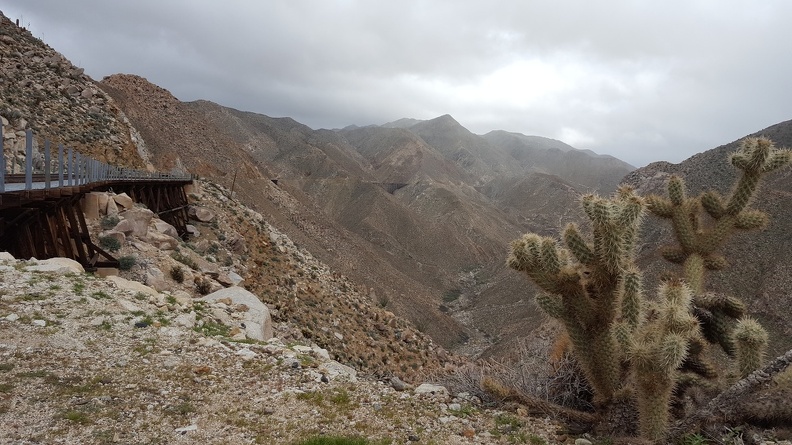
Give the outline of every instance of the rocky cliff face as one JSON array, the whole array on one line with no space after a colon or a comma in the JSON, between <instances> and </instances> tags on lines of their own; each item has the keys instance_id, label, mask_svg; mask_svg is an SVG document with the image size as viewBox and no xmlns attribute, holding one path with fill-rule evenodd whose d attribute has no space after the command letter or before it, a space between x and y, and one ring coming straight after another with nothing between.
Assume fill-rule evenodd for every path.
<instances>
[{"instance_id":1,"label":"rocky cliff face","mask_svg":"<svg viewBox=\"0 0 792 445\"><path fill-rule=\"evenodd\" d=\"M4 143L8 164L24 162L24 131L31 128L37 137L35 144L37 151L43 150L43 139L64 144L96 159L132 167L145 167L145 152L134 137L128 122L109 96L103 91L85 74L83 69L75 66L60 54L27 31L15 25L11 20L0 14L0 115L2 119Z\"/></svg>"}]
</instances>

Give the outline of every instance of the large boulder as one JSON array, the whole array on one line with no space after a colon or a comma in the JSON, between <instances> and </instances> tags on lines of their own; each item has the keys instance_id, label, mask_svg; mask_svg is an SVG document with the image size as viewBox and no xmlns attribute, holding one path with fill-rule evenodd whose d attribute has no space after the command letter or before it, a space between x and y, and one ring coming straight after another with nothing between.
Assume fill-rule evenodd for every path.
<instances>
[{"instance_id":1,"label":"large boulder","mask_svg":"<svg viewBox=\"0 0 792 445\"><path fill-rule=\"evenodd\" d=\"M125 208L126 209L130 209L134 207L134 201L125 193L112 196L115 203Z\"/></svg>"},{"instance_id":2,"label":"large boulder","mask_svg":"<svg viewBox=\"0 0 792 445\"><path fill-rule=\"evenodd\" d=\"M142 208L131 208L119 214L124 218L114 229L115 230L123 232L128 236L135 236L140 238L144 238L148 232L148 226L154 215L154 213L150 210Z\"/></svg>"},{"instance_id":3,"label":"large boulder","mask_svg":"<svg viewBox=\"0 0 792 445\"><path fill-rule=\"evenodd\" d=\"M189 216L201 222L208 222L212 221L215 217L214 213L208 209L203 207L191 206L188 211Z\"/></svg>"},{"instance_id":4,"label":"large boulder","mask_svg":"<svg viewBox=\"0 0 792 445\"><path fill-rule=\"evenodd\" d=\"M93 220L98 219L100 215L99 200L99 193L92 192L84 195L80 202L85 218L89 220Z\"/></svg>"},{"instance_id":5,"label":"large boulder","mask_svg":"<svg viewBox=\"0 0 792 445\"><path fill-rule=\"evenodd\" d=\"M158 219L154 219L152 224L155 230L160 233L170 236L174 238L179 238L178 232L176 228L172 225L164 221Z\"/></svg>"},{"instance_id":6,"label":"large boulder","mask_svg":"<svg viewBox=\"0 0 792 445\"><path fill-rule=\"evenodd\" d=\"M165 274L158 268L152 267L146 270L145 280L145 284L160 292L167 290L169 286L165 278Z\"/></svg>"},{"instance_id":7,"label":"large boulder","mask_svg":"<svg viewBox=\"0 0 792 445\"><path fill-rule=\"evenodd\" d=\"M144 284L138 282L125 279L121 277L115 276L110 276L105 279L115 284L118 289L125 290L135 292L140 292L147 295L157 296L158 292L154 289Z\"/></svg>"},{"instance_id":8,"label":"large boulder","mask_svg":"<svg viewBox=\"0 0 792 445\"><path fill-rule=\"evenodd\" d=\"M35 264L25 268L29 271L50 272L61 274L78 273L84 273L85 271L82 265L78 262L68 258L57 257L39 261Z\"/></svg>"},{"instance_id":9,"label":"large boulder","mask_svg":"<svg viewBox=\"0 0 792 445\"><path fill-rule=\"evenodd\" d=\"M105 211L106 215L110 216L114 216L118 215L119 211L119 209L114 199L108 199L107 202Z\"/></svg>"},{"instance_id":10,"label":"large boulder","mask_svg":"<svg viewBox=\"0 0 792 445\"><path fill-rule=\"evenodd\" d=\"M272 322L269 310L265 304L255 295L241 287L230 287L216 291L201 298L200 300L210 302L217 302L221 300L226 302L230 301L237 313L241 312L241 321L244 326L245 336L251 339L263 341L273 337L273 333Z\"/></svg>"},{"instance_id":11,"label":"large boulder","mask_svg":"<svg viewBox=\"0 0 792 445\"><path fill-rule=\"evenodd\" d=\"M156 231L149 231L146 237L147 242L161 250L175 250L178 248L179 242L176 238L167 235Z\"/></svg>"}]
</instances>

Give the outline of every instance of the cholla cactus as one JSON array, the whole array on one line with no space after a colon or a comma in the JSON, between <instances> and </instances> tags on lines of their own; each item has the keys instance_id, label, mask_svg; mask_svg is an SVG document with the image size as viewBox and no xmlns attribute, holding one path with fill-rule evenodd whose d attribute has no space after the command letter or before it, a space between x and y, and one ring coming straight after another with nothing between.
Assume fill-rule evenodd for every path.
<instances>
[{"instance_id":1,"label":"cholla cactus","mask_svg":"<svg viewBox=\"0 0 792 445\"><path fill-rule=\"evenodd\" d=\"M729 264L719 252L735 231L764 228L768 221L768 216L763 212L748 207L757 190L760 179L767 173L790 164L792 160L792 151L776 149L771 141L765 138L748 138L743 141L741 148L731 156L731 164L743 172L729 197L724 197L713 191L708 191L697 197L687 197L683 180L675 176L670 179L668 185L668 197L650 196L646 199L648 210L655 215L671 220L674 230L677 245L664 247L661 252L666 260L682 265L682 275L693 290L694 311L701 325L702 332L708 341L719 344L728 355L732 356L747 349L737 347L735 343L734 330L736 323L745 313L744 305L736 298L705 293L704 285L706 270L722 270ZM766 338L766 334L760 335L756 332L763 329L757 323L751 331L754 339ZM708 224L703 224L704 213L709 216ZM741 363L751 360L738 358Z\"/></svg>"},{"instance_id":2,"label":"cholla cactus","mask_svg":"<svg viewBox=\"0 0 792 445\"><path fill-rule=\"evenodd\" d=\"M631 339L628 351L628 357L634 371L641 436L657 441L663 439L668 426L669 408L673 392L679 378L679 369L687 357L691 342L699 335L697 319L691 315L692 292L684 282L676 281L663 283L658 291L663 300L652 307L646 321Z\"/></svg>"},{"instance_id":3,"label":"cholla cactus","mask_svg":"<svg viewBox=\"0 0 792 445\"><path fill-rule=\"evenodd\" d=\"M645 201L624 186L610 199L589 195L582 197L583 210L591 222L591 235L585 238L575 224L567 225L563 235L563 247L558 240L529 233L512 243L507 265L524 273L543 291L536 296L536 303L550 316L562 322L572 343L573 352L595 393L595 403L608 404L627 382L632 382L639 410L640 431L645 438L660 443L667 432L671 399L686 370L710 379L717 376L715 369L704 358L707 341L720 344L729 355L736 355L739 375L745 375L760 365L767 343L767 334L757 322L744 317L745 307L737 298L704 292L705 271L724 269L728 264L719 251L734 232L764 227L768 219L764 213L747 208L763 174L792 163L792 153L788 150L777 150L768 139L747 139L730 160L743 173L728 199L710 191L694 198L687 197L683 180L674 176L668 183L668 197L650 196L645 202L651 212L672 222L677 244L662 250L665 259L682 265L682 278L664 283L659 289L660 303L648 304L642 296L642 275L634 263L634 247ZM685 373L685 382L695 382L698 377ZM710 218L709 224L701 224L704 211ZM632 379L624 378L632 371Z\"/></svg>"},{"instance_id":4,"label":"cholla cactus","mask_svg":"<svg viewBox=\"0 0 792 445\"><path fill-rule=\"evenodd\" d=\"M572 342L574 352L599 402L608 402L622 383L622 364L624 360L624 346L641 319L641 275L633 263L633 251L643 203L629 188L621 188L611 200L592 195L583 196L583 207L592 224L592 241L585 240L575 225L571 223L564 231L565 248L561 247L557 240L530 233L513 242L507 264L514 269L524 272L544 291L537 296L536 302L547 314L562 321Z\"/></svg>"}]
</instances>

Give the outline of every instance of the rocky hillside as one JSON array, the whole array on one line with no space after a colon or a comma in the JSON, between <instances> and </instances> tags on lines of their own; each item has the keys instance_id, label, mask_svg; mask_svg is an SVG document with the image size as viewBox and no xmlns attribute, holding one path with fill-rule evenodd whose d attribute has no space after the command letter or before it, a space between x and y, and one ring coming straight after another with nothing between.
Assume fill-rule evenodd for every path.
<instances>
[{"instance_id":1,"label":"rocky hillside","mask_svg":"<svg viewBox=\"0 0 792 445\"><path fill-rule=\"evenodd\" d=\"M536 326L524 327L536 318L531 295L515 297L524 286L519 277L503 267L503 247L526 230L541 230L545 220L576 216L566 212L586 188L572 185L558 177L536 172L526 173L515 159L465 129L448 115L429 121L405 121L406 129L393 126L350 128L337 131L311 129L288 118L276 118L230 109L205 101L183 103L169 93L137 76L115 75L104 78L100 85L118 102L145 139L159 169L181 166L209 177L235 189L242 200L266 215L271 221L331 267L373 290L376 299L400 316L404 316L447 348L479 353L512 332L528 333ZM516 203L517 212L507 207Z\"/></svg>"},{"instance_id":2,"label":"rocky hillside","mask_svg":"<svg viewBox=\"0 0 792 445\"><path fill-rule=\"evenodd\" d=\"M788 256L792 245L792 176L791 169L786 169L767 178L758 195L755 207L768 213L771 219L768 227L761 231L753 231L738 235L727 247L725 255L731 266L725 270L711 274L709 281L713 290L737 296L748 303L750 312L758 317L772 332L771 338L772 352L779 353L792 347L792 315L787 308L792 304L792 259ZM726 194L733 183L736 170L728 163L728 156L739 147L739 140L696 155L676 165L664 162L654 163L635 171L625 178L625 183L634 186L641 194L665 192L665 184L670 175L678 175L684 178L690 194L697 194L711 188ZM670 234L668 224L648 217L643 226L644 246L641 261L650 273L651 282L656 283L657 279L670 266L657 255L657 248ZM771 139L780 147L792 147L792 121L786 121L757 132L750 136L765 136Z\"/></svg>"},{"instance_id":3,"label":"rocky hillside","mask_svg":"<svg viewBox=\"0 0 792 445\"><path fill-rule=\"evenodd\" d=\"M24 131L31 128L38 137L35 146L39 152L43 147L43 138L56 141L98 159L116 164L134 167L144 167L146 155L141 140L137 139L123 114L110 97L87 76L82 68L75 66L60 54L27 31L15 25L11 20L0 14L0 116L2 120L4 144L8 165L13 162L24 165Z\"/></svg>"},{"instance_id":4,"label":"rocky hillside","mask_svg":"<svg viewBox=\"0 0 792 445\"><path fill-rule=\"evenodd\" d=\"M46 443L58 441L73 443L290 443L315 435L356 435L398 443L420 442L493 444L529 438L555 444L557 425L521 414L488 409L473 394L450 394L446 387L418 383L445 360L445 353L426 337L386 311L371 306L346 278L336 275L265 222L261 216L225 197L229 191L204 183L204 190L191 193L195 218L191 231L195 237L189 245L174 238L172 228L122 196L105 195L96 209L107 215L89 221L95 239L117 252L125 268L120 277L85 274L78 263L64 259L23 261L0 253L0 279L4 284L0 302L0 443ZM335 350L322 347L327 337L339 340ZM258 242L242 235L259 230ZM247 284L254 294L232 284Z\"/></svg>"}]
</instances>

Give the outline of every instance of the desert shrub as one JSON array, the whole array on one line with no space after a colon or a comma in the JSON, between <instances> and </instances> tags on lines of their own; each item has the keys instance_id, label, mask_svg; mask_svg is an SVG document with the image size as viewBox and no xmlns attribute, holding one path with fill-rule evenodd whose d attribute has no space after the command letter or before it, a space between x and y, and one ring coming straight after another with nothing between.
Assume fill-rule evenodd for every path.
<instances>
[{"instance_id":1,"label":"desert shrub","mask_svg":"<svg viewBox=\"0 0 792 445\"><path fill-rule=\"evenodd\" d=\"M461 295L462 291L460 289L454 288L456 289L451 289L445 292L442 299L444 302L448 303L456 301Z\"/></svg>"},{"instance_id":2,"label":"desert shrub","mask_svg":"<svg viewBox=\"0 0 792 445\"><path fill-rule=\"evenodd\" d=\"M560 407L589 412L593 411L592 398L592 391L572 356L565 354L549 366L546 358L550 346L543 342L521 345L512 359L496 360L492 359L476 361L457 368L453 372L432 376L431 380L437 381L448 388L451 393L467 393L478 398L486 406L497 406L506 401L517 399L525 401L535 400L550 403L543 405L537 402L534 408L552 407ZM546 415L555 414L551 409Z\"/></svg>"},{"instance_id":3,"label":"desert shrub","mask_svg":"<svg viewBox=\"0 0 792 445\"><path fill-rule=\"evenodd\" d=\"M202 295L208 295L211 291L212 285L211 281L202 277L200 277L195 280L196 290Z\"/></svg>"},{"instance_id":4,"label":"desert shrub","mask_svg":"<svg viewBox=\"0 0 792 445\"><path fill-rule=\"evenodd\" d=\"M121 247L121 242L117 238L109 236L104 236L99 238L99 243L101 248L109 251L114 252L118 251Z\"/></svg>"},{"instance_id":5,"label":"desert shrub","mask_svg":"<svg viewBox=\"0 0 792 445\"><path fill-rule=\"evenodd\" d=\"M117 226L120 221L119 217L115 215L107 215L102 217L100 221L100 225L102 229L107 230L111 229Z\"/></svg>"},{"instance_id":6,"label":"desert shrub","mask_svg":"<svg viewBox=\"0 0 792 445\"><path fill-rule=\"evenodd\" d=\"M176 265L171 268L170 273L171 278L175 281L179 283L183 283L185 278L184 271L184 270L181 266L177 265Z\"/></svg>"},{"instance_id":7,"label":"desert shrub","mask_svg":"<svg viewBox=\"0 0 792 445\"><path fill-rule=\"evenodd\" d=\"M137 257L129 255L131 256L123 256L118 258L119 264L119 269L123 271L128 271L137 264Z\"/></svg>"}]
</instances>

